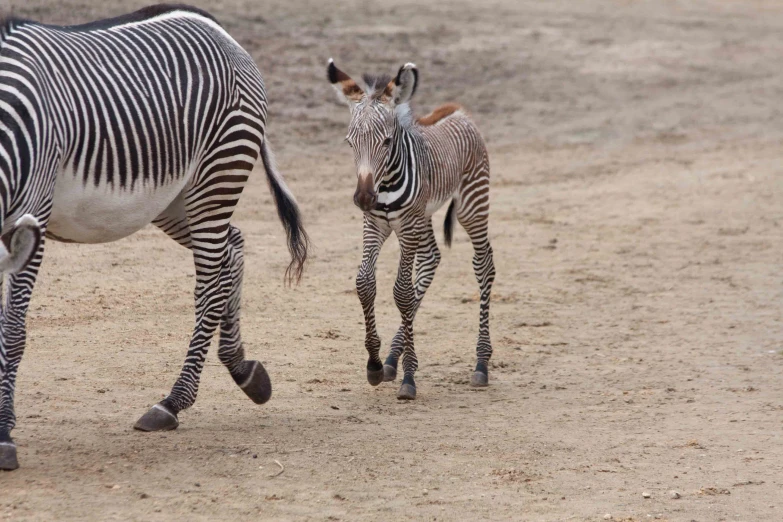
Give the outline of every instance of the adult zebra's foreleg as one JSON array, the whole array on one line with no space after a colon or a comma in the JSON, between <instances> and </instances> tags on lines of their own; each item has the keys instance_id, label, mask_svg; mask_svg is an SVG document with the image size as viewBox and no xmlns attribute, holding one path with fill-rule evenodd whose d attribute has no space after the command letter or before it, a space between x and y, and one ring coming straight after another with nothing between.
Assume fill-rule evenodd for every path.
<instances>
[{"instance_id":1,"label":"adult zebra's foreleg","mask_svg":"<svg viewBox=\"0 0 783 522\"><path fill-rule=\"evenodd\" d=\"M377 332L374 305L376 294L376 286L375 267L381 247L391 233L390 227L384 223L378 223L371 217L365 215L363 233L363 253L362 262L356 280L356 289L364 312L366 333L365 346L369 356L367 364L367 379L371 385L376 386L382 382L384 374L383 367L380 357L381 340Z\"/></svg>"},{"instance_id":2,"label":"adult zebra's foreleg","mask_svg":"<svg viewBox=\"0 0 783 522\"><path fill-rule=\"evenodd\" d=\"M416 273L414 286L415 296L413 315L414 319L423 298L433 279L441 258L432 224L431 218L428 223L416 255L415 267ZM404 328L402 324L392 341L390 351L384 365L384 381L392 381L396 380L398 362L404 348Z\"/></svg>"},{"instance_id":3,"label":"adult zebra's foreleg","mask_svg":"<svg viewBox=\"0 0 783 522\"><path fill-rule=\"evenodd\" d=\"M12 247L28 246L33 253L28 263L19 272L8 276L5 299L5 303L0 310L0 470L12 470L19 467L16 446L9 433L15 427L16 421L14 402L16 377L26 344L26 318L32 293L43 256L45 226L38 227L36 222L34 238L24 232L26 237L17 235L11 242L11 255L15 254ZM16 238L25 240L26 245L14 245ZM36 241L37 245L30 242Z\"/></svg>"},{"instance_id":4,"label":"adult zebra's foreleg","mask_svg":"<svg viewBox=\"0 0 783 522\"><path fill-rule=\"evenodd\" d=\"M233 170L222 174L212 173L210 177L188 190L182 201L189 231L189 243L195 262L196 279L195 296L196 323L184 365L178 378L169 395L140 418L134 427L143 431L174 430L178 425L177 414L192 405L196 398L201 374L209 346L223 315L233 282L231 271L226 269L228 254L229 221L247 178L247 170Z\"/></svg>"},{"instance_id":5,"label":"adult zebra's foreleg","mask_svg":"<svg viewBox=\"0 0 783 522\"><path fill-rule=\"evenodd\" d=\"M246 360L240 333L240 315L241 295L244 267L244 258L243 254L244 242L241 231L232 225L229 229L228 240L228 249L224 264L224 270L230 271L231 277L231 290L225 306L221 320L220 339L218 354L220 360L226 367L237 385L257 404L263 404L271 398L272 390L270 378L262 364L255 360Z\"/></svg>"}]
</instances>

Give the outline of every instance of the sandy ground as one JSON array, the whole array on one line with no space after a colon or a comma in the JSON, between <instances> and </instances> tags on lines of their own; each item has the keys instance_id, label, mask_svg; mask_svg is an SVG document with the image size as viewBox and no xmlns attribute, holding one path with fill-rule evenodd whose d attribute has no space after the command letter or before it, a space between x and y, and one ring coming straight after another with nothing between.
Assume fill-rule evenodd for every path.
<instances>
[{"instance_id":1,"label":"sandy ground","mask_svg":"<svg viewBox=\"0 0 783 522\"><path fill-rule=\"evenodd\" d=\"M29 316L29 343L18 382L16 439L23 469L0 475L0 517L15 520L583 520L770 521L783 519L783 126L782 7L776 2L554 1L434 2L219 0L203 2L252 53L267 79L271 100L270 132L287 179L300 201L315 247L305 280L292 290L281 284L287 253L261 171L250 183L235 220L247 237L243 322L246 350L266 363L276 388L271 403L254 407L211 353L198 398L176 432L145 434L130 429L135 420L170 389L182 363L192 324L193 267L189 254L152 228L110 245L79 246L50 243ZM372 388L365 382L362 314L352 283L360 257L360 213L350 204L355 182L351 156L342 142L348 117L324 79L324 64L331 55L349 72L392 71L408 60L420 66L419 112L453 99L469 107L488 141L493 169L491 229L498 275L492 302L492 387L477 393L466 385L473 362L478 308L468 237L459 229L416 320L419 400L399 404L395 384ZM128 11L144 1L9 0L16 13L54 23L79 22ZM379 262L379 325L386 345L399 324L391 293L398 246L390 240Z\"/></svg>"}]
</instances>

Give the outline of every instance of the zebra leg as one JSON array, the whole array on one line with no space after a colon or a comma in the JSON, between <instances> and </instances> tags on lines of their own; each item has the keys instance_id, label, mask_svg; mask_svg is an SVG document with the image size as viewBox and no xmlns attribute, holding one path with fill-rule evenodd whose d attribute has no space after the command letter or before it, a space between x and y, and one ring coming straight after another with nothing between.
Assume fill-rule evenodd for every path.
<instances>
[{"instance_id":1,"label":"zebra leg","mask_svg":"<svg viewBox=\"0 0 783 522\"><path fill-rule=\"evenodd\" d=\"M190 248L194 257L196 273L195 301L196 323L185 362L180 374L169 395L140 418L133 428L143 431L175 430L179 424L177 414L195 403L201 373L209 346L223 314L232 286L232 271L224 269L228 252L229 221L247 178L247 170L231 170L224 173L213 173L200 187L198 183L190 189L182 201L187 218ZM234 198L227 198L225 194L232 194Z\"/></svg>"},{"instance_id":2,"label":"zebra leg","mask_svg":"<svg viewBox=\"0 0 783 522\"><path fill-rule=\"evenodd\" d=\"M418 367L418 363L414 348L413 331L413 322L416 306L416 295L412 279L412 271L421 236L418 224L414 224L412 229L404 233L398 233L401 253L397 277L393 291L395 302L401 315L403 334L403 366L404 374L401 386L396 397L401 400L412 400L416 398L416 390L414 375Z\"/></svg>"},{"instance_id":3,"label":"zebra leg","mask_svg":"<svg viewBox=\"0 0 783 522\"><path fill-rule=\"evenodd\" d=\"M366 336L365 341L365 347L369 355L367 365L367 380L373 387L383 382L384 370L379 354L381 341L377 332L374 305L376 294L376 285L375 268L380 249L391 233L391 229L384 223L377 222L371 217L365 215L363 233L363 251L362 262L356 278L356 289L364 312Z\"/></svg>"},{"instance_id":4,"label":"zebra leg","mask_svg":"<svg viewBox=\"0 0 783 522\"><path fill-rule=\"evenodd\" d=\"M218 354L220 361L225 365L235 382L251 399L255 404L263 404L271 398L272 390L270 378L262 364L255 360L246 360L240 333L240 304L244 267L244 261L243 252L244 242L241 231L233 225L229 226L227 255L224 261L224 270L230 271L232 283L231 290L222 315L220 329L220 338Z\"/></svg>"},{"instance_id":5,"label":"zebra leg","mask_svg":"<svg viewBox=\"0 0 783 522\"><path fill-rule=\"evenodd\" d=\"M415 280L415 297L413 314L414 319L422 300L434 277L435 272L440 261L441 255L437 245L431 219L430 219L416 255L415 268L416 273ZM384 365L384 381L392 381L396 380L398 361L403 351L404 328L402 324L392 341L390 351Z\"/></svg>"},{"instance_id":6,"label":"zebra leg","mask_svg":"<svg viewBox=\"0 0 783 522\"><path fill-rule=\"evenodd\" d=\"M0 323L2 327L0 331L0 470L12 470L19 467L16 446L9 433L15 427L16 421L14 406L15 381L26 343L26 317L32 293L43 256L44 246L44 228L41 227L41 239L38 249L29 264L19 273L8 276L5 305L0 312Z\"/></svg>"},{"instance_id":7,"label":"zebra leg","mask_svg":"<svg viewBox=\"0 0 783 522\"><path fill-rule=\"evenodd\" d=\"M477 364L470 381L471 386L476 387L488 386L488 362L492 354L489 330L489 311L491 290L495 277L495 269L493 261L493 252L488 237L488 197L484 205L462 205L457 214L458 219L470 237L474 249L473 264L474 272L480 288L480 304L479 331L476 351L477 355Z\"/></svg>"}]
</instances>

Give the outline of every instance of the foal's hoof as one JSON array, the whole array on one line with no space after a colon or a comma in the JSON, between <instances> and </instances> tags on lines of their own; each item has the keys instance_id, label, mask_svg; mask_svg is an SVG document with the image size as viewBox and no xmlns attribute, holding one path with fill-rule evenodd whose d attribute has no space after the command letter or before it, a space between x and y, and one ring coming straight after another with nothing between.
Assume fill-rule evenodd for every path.
<instances>
[{"instance_id":1,"label":"foal's hoof","mask_svg":"<svg viewBox=\"0 0 783 522\"><path fill-rule=\"evenodd\" d=\"M415 400L416 396L416 389L415 385L407 384L402 384L398 392L397 396L398 400Z\"/></svg>"},{"instance_id":2,"label":"foal's hoof","mask_svg":"<svg viewBox=\"0 0 783 522\"><path fill-rule=\"evenodd\" d=\"M370 385L377 386L386 379L383 377L385 376L383 368L376 370L370 370L368 367L367 372L367 379Z\"/></svg>"},{"instance_id":3,"label":"foal's hoof","mask_svg":"<svg viewBox=\"0 0 783 522\"><path fill-rule=\"evenodd\" d=\"M397 369L393 366L384 363L383 370L383 382L391 382L395 380L397 373Z\"/></svg>"},{"instance_id":4,"label":"foal's hoof","mask_svg":"<svg viewBox=\"0 0 783 522\"><path fill-rule=\"evenodd\" d=\"M19 464L17 458L17 450L15 444L12 442L0 442L0 470L10 471L19 468Z\"/></svg>"},{"instance_id":5,"label":"foal's hoof","mask_svg":"<svg viewBox=\"0 0 783 522\"><path fill-rule=\"evenodd\" d=\"M488 382L488 374L479 371L475 371L471 376L470 382L470 386L475 387L487 387L489 383Z\"/></svg>"},{"instance_id":6,"label":"foal's hoof","mask_svg":"<svg viewBox=\"0 0 783 522\"><path fill-rule=\"evenodd\" d=\"M238 374L243 377L235 378L235 380L239 386L254 403L259 404L264 404L271 398L272 392L271 381L268 374L262 364L258 361L243 361L242 371Z\"/></svg>"},{"instance_id":7,"label":"foal's hoof","mask_svg":"<svg viewBox=\"0 0 783 522\"><path fill-rule=\"evenodd\" d=\"M151 409L140 418L134 426L134 429L147 432L156 431L166 431L176 429L179 423L176 415L164 406L160 404L155 404Z\"/></svg>"}]
</instances>

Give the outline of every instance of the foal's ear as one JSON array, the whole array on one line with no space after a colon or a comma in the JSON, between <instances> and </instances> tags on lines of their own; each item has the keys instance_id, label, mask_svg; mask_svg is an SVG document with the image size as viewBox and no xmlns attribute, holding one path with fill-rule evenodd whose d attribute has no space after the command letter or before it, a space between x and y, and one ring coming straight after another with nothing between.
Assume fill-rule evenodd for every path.
<instances>
[{"instance_id":1,"label":"foal's ear","mask_svg":"<svg viewBox=\"0 0 783 522\"><path fill-rule=\"evenodd\" d=\"M364 94L362 90L353 79L335 66L333 59L330 58L327 67L327 76L329 81L337 93L340 100L349 105L357 103L361 100Z\"/></svg>"},{"instance_id":2,"label":"foal's ear","mask_svg":"<svg viewBox=\"0 0 783 522\"><path fill-rule=\"evenodd\" d=\"M389 94L393 105L398 105L408 103L415 93L418 81L418 71L414 63L407 63L400 68L396 78L389 83L385 91Z\"/></svg>"}]
</instances>

